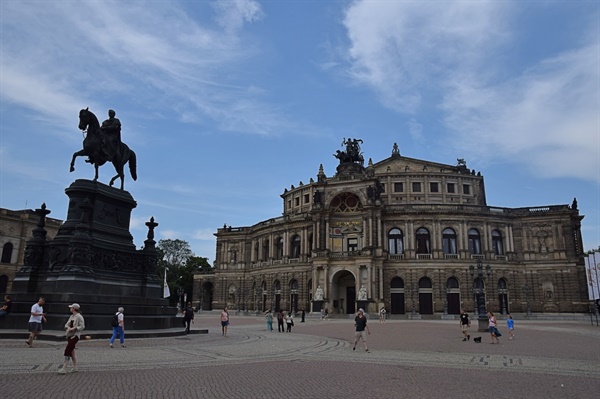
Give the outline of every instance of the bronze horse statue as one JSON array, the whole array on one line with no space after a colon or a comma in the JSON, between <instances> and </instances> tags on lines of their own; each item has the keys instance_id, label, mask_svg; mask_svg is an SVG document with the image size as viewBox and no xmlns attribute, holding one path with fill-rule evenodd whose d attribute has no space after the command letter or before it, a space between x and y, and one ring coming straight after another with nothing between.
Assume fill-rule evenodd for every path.
<instances>
[{"instance_id":1,"label":"bronze horse statue","mask_svg":"<svg viewBox=\"0 0 600 399\"><path fill-rule=\"evenodd\" d=\"M107 162L112 162L117 174L110 181L110 187L118 177L121 179L121 189L124 190L124 165L128 162L131 175L134 181L137 180L137 170L136 153L125 144L119 141L118 145L119 149L111 157L105 149L107 139L101 129L97 117L87 108L81 110L79 114L79 129L87 133L83 142L83 149L73 154L72 160L70 166L70 173L75 170L74 164L77 156L88 156L86 162L93 163L95 170L94 182L98 180L98 168Z\"/></svg>"}]
</instances>

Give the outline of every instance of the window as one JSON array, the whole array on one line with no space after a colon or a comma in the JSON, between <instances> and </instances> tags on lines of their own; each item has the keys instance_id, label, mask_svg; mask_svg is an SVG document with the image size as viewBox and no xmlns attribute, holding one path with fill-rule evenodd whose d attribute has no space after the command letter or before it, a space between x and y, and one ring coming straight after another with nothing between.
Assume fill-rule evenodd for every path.
<instances>
[{"instance_id":1,"label":"window","mask_svg":"<svg viewBox=\"0 0 600 399\"><path fill-rule=\"evenodd\" d=\"M305 194L304 197L304 203L307 204L308 204L310 200L310 196L309 194Z\"/></svg>"},{"instance_id":2,"label":"window","mask_svg":"<svg viewBox=\"0 0 600 399\"><path fill-rule=\"evenodd\" d=\"M430 254L430 236L429 231L425 228L419 228L416 233L416 252L419 254Z\"/></svg>"},{"instance_id":3,"label":"window","mask_svg":"<svg viewBox=\"0 0 600 399\"><path fill-rule=\"evenodd\" d=\"M307 241L308 247L308 251L307 256L310 257L311 257L312 252L313 248L313 236L311 233L308 237L308 243Z\"/></svg>"},{"instance_id":4,"label":"window","mask_svg":"<svg viewBox=\"0 0 600 399\"><path fill-rule=\"evenodd\" d=\"M9 242L6 242L3 247L1 259L1 263L11 263L13 248L13 244Z\"/></svg>"},{"instance_id":5,"label":"window","mask_svg":"<svg viewBox=\"0 0 600 399\"><path fill-rule=\"evenodd\" d=\"M451 277L447 279L447 282L446 287L449 289L457 289L459 288L459 284L458 280L454 277Z\"/></svg>"},{"instance_id":6,"label":"window","mask_svg":"<svg viewBox=\"0 0 600 399\"><path fill-rule=\"evenodd\" d=\"M456 239L456 234L454 230L450 228L447 228L443 230L443 246L444 254L457 254Z\"/></svg>"},{"instance_id":7,"label":"window","mask_svg":"<svg viewBox=\"0 0 600 399\"><path fill-rule=\"evenodd\" d=\"M436 182L431 182L430 185L430 192L439 192L439 184Z\"/></svg>"},{"instance_id":8,"label":"window","mask_svg":"<svg viewBox=\"0 0 600 399\"><path fill-rule=\"evenodd\" d=\"M348 238L347 241L348 246L348 250L349 252L353 252L358 250L358 238Z\"/></svg>"},{"instance_id":9,"label":"window","mask_svg":"<svg viewBox=\"0 0 600 399\"><path fill-rule=\"evenodd\" d=\"M394 228L389 231L388 236L388 249L390 254L398 255L403 253L403 234L401 230L397 228Z\"/></svg>"},{"instance_id":10,"label":"window","mask_svg":"<svg viewBox=\"0 0 600 399\"><path fill-rule=\"evenodd\" d=\"M493 250L495 255L504 255L504 250L502 234L497 230L493 230L492 233L492 244Z\"/></svg>"},{"instance_id":11,"label":"window","mask_svg":"<svg viewBox=\"0 0 600 399\"><path fill-rule=\"evenodd\" d=\"M412 185L412 191L415 192L421 192L421 183L419 182L413 182Z\"/></svg>"},{"instance_id":12,"label":"window","mask_svg":"<svg viewBox=\"0 0 600 399\"><path fill-rule=\"evenodd\" d=\"M254 247L254 258L255 260L259 260L259 243L260 242L256 241Z\"/></svg>"},{"instance_id":13,"label":"window","mask_svg":"<svg viewBox=\"0 0 600 399\"><path fill-rule=\"evenodd\" d=\"M297 197L295 199L294 197L294 202L296 207L300 205L300 199L301 198Z\"/></svg>"},{"instance_id":14,"label":"window","mask_svg":"<svg viewBox=\"0 0 600 399\"><path fill-rule=\"evenodd\" d=\"M263 261L267 261L270 255L270 252L269 241L267 238L263 243Z\"/></svg>"},{"instance_id":15,"label":"window","mask_svg":"<svg viewBox=\"0 0 600 399\"><path fill-rule=\"evenodd\" d=\"M394 192L403 192L403 183L401 182L398 182L394 183Z\"/></svg>"},{"instance_id":16,"label":"window","mask_svg":"<svg viewBox=\"0 0 600 399\"><path fill-rule=\"evenodd\" d=\"M470 194L470 185L466 184L464 184L463 187L463 194L468 195Z\"/></svg>"},{"instance_id":17,"label":"window","mask_svg":"<svg viewBox=\"0 0 600 399\"><path fill-rule=\"evenodd\" d=\"M300 254L301 240L299 235L295 235L292 237L291 246L291 258L299 258Z\"/></svg>"},{"instance_id":18,"label":"window","mask_svg":"<svg viewBox=\"0 0 600 399\"><path fill-rule=\"evenodd\" d=\"M277 241L276 252L276 259L280 259L279 260L283 258L283 247L284 245L283 238L280 237Z\"/></svg>"},{"instance_id":19,"label":"window","mask_svg":"<svg viewBox=\"0 0 600 399\"><path fill-rule=\"evenodd\" d=\"M455 183L447 183L447 192L450 193L455 193Z\"/></svg>"},{"instance_id":20,"label":"window","mask_svg":"<svg viewBox=\"0 0 600 399\"><path fill-rule=\"evenodd\" d=\"M478 230L476 229L469 229L468 232L468 239L469 253L477 255L482 253L481 250L481 245L480 234Z\"/></svg>"}]
</instances>

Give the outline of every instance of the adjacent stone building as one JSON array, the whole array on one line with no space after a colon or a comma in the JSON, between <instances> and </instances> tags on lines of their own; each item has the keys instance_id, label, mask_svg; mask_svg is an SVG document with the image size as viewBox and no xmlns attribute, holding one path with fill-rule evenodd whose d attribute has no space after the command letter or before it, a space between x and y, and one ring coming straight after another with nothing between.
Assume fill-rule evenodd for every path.
<instances>
[{"instance_id":1,"label":"adjacent stone building","mask_svg":"<svg viewBox=\"0 0 600 399\"><path fill-rule=\"evenodd\" d=\"M18 269L23 266L26 242L33 236L33 232L39 220L39 216L35 215L34 210L18 210L16 211L0 208L0 246L1 250L0 267L0 294L12 291L12 282ZM46 229L48 233L48 239L55 237L63 221L51 218L46 218Z\"/></svg>"},{"instance_id":2,"label":"adjacent stone building","mask_svg":"<svg viewBox=\"0 0 600 399\"><path fill-rule=\"evenodd\" d=\"M459 313L462 306L471 314L483 306L498 313L539 313L588 312L588 301L580 227L582 218L575 199L572 204L509 208L487 205L483 175L468 168L464 160L458 159L456 165L443 164L402 156L395 143L389 158L365 166L360 148L361 140L345 140L345 151L336 151L339 165L334 176L327 177L321 164L315 180L286 189L282 195L283 215L246 227L225 226L217 230L215 273L195 275L194 300L206 310L227 306L232 310L260 312L270 309L318 311L325 308L332 314L353 314L359 306L376 313L383 305L391 315L421 316Z\"/></svg>"}]
</instances>

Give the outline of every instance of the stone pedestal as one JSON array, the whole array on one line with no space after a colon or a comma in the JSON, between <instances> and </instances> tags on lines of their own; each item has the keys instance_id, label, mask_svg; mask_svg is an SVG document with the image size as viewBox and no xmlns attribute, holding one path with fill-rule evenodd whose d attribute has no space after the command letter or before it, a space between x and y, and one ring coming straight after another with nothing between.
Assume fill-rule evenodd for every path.
<instances>
[{"instance_id":1,"label":"stone pedestal","mask_svg":"<svg viewBox=\"0 0 600 399\"><path fill-rule=\"evenodd\" d=\"M154 220L148 223L149 233L143 250L136 250L129 228L131 212L137 205L129 192L111 187L101 183L87 180L76 180L65 191L69 198L68 217L53 240L47 240L42 232L46 213L45 208L35 211L40 215L37 236L27 243L24 265L17 273L13 283L13 301L18 308L25 302L23 311L27 312L40 295L46 298L45 310L68 316L68 305L74 302L81 304L86 320L86 330L110 328L109 317L121 306L125 307L126 323L138 329L148 329L180 327L174 318L175 308L168 308L168 300L161 298L163 293L162 282L157 273L157 255L153 238ZM63 330L64 322L61 318L49 317L46 328Z\"/></svg>"},{"instance_id":2,"label":"stone pedestal","mask_svg":"<svg viewBox=\"0 0 600 399\"><path fill-rule=\"evenodd\" d=\"M313 300L312 303L313 304L312 309L313 312L321 312L321 311L323 308L324 300Z\"/></svg>"}]
</instances>

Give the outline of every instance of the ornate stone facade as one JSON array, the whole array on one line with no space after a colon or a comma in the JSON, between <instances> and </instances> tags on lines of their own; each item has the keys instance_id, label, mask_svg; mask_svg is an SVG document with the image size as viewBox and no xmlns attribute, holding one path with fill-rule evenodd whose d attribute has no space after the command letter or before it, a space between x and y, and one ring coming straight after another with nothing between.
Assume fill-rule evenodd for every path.
<instances>
[{"instance_id":1,"label":"ornate stone facade","mask_svg":"<svg viewBox=\"0 0 600 399\"><path fill-rule=\"evenodd\" d=\"M588 304L580 226L582 218L575 204L509 208L487 205L483 175L467 168L465 160L458 159L456 166L403 157L395 143L390 158L364 166L358 143L354 139L353 159L338 151L339 166L334 177L327 177L321 165L315 180L285 190L283 194L283 215L246 227L224 227L217 230L215 273L195 275L195 302L202 302L204 309L228 307L233 310L262 312L269 308L289 310L314 310L313 294L319 285L323 290L323 306L334 314L352 314L361 303L371 313L384 306L390 314L424 315L458 314L461 307L471 313L477 310L476 297L484 300L488 309L498 313L553 312L587 312ZM362 286L366 287L367 301L359 301L358 295Z\"/></svg>"},{"instance_id":2,"label":"ornate stone facade","mask_svg":"<svg viewBox=\"0 0 600 399\"><path fill-rule=\"evenodd\" d=\"M32 209L15 211L1 208L0 211L0 248L1 252L0 273L0 293L10 292L12 288L12 283L16 273L24 264L26 242L33 237L33 233L39 218ZM51 239L55 237L62 223L60 219L46 218L47 239Z\"/></svg>"}]
</instances>

